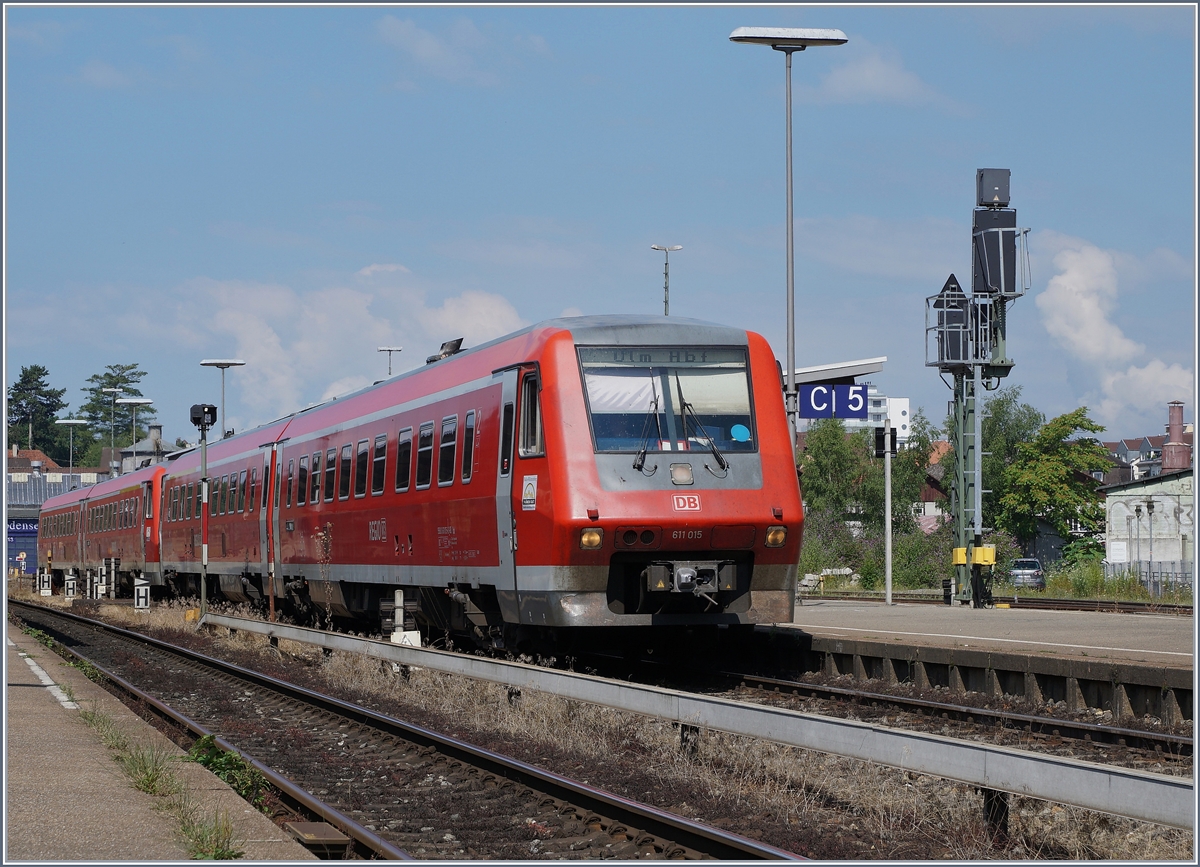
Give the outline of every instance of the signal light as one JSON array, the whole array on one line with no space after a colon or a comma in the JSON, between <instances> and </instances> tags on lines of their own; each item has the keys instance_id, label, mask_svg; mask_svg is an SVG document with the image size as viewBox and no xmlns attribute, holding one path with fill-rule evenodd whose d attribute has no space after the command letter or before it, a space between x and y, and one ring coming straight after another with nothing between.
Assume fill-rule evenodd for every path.
<instances>
[{"instance_id":1,"label":"signal light","mask_svg":"<svg viewBox=\"0 0 1200 867\"><path fill-rule=\"evenodd\" d=\"M767 530L765 541L766 547L776 548L784 545L786 540L787 530L786 526L770 526Z\"/></svg>"},{"instance_id":2,"label":"signal light","mask_svg":"<svg viewBox=\"0 0 1200 867\"><path fill-rule=\"evenodd\" d=\"M599 549L603 543L603 530L599 528L585 528L580 535L580 548L586 550L592 550Z\"/></svg>"}]
</instances>

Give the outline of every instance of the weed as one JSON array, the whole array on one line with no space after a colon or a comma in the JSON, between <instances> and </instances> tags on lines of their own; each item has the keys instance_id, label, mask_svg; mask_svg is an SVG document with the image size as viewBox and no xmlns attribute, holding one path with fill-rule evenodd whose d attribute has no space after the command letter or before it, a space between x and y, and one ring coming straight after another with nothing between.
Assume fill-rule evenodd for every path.
<instances>
[{"instance_id":1,"label":"weed","mask_svg":"<svg viewBox=\"0 0 1200 867\"><path fill-rule=\"evenodd\" d=\"M87 660L79 659L67 660L65 664L78 670L86 677L93 682L98 683L103 683L106 679L99 669Z\"/></svg>"},{"instance_id":2,"label":"weed","mask_svg":"<svg viewBox=\"0 0 1200 867\"><path fill-rule=\"evenodd\" d=\"M68 701L73 703L77 701L75 693L72 686L66 682L61 684L57 684Z\"/></svg>"},{"instance_id":3,"label":"weed","mask_svg":"<svg viewBox=\"0 0 1200 867\"><path fill-rule=\"evenodd\" d=\"M128 737L118 725L110 714L92 709L82 709L79 717L88 725L97 731L103 744L109 749L119 752L127 751L130 745Z\"/></svg>"},{"instance_id":4,"label":"weed","mask_svg":"<svg viewBox=\"0 0 1200 867\"><path fill-rule=\"evenodd\" d=\"M180 831L186 841L189 854L195 860L231 860L241 858L245 851L236 848L237 842L227 812L214 810L210 813L203 812L193 793L186 789L180 789L163 805L163 809L176 818L179 823Z\"/></svg>"},{"instance_id":5,"label":"weed","mask_svg":"<svg viewBox=\"0 0 1200 867\"><path fill-rule=\"evenodd\" d=\"M21 631L33 638L39 643L49 648L53 648L55 643L54 639L46 633L33 627L23 626Z\"/></svg>"},{"instance_id":6,"label":"weed","mask_svg":"<svg viewBox=\"0 0 1200 867\"><path fill-rule=\"evenodd\" d=\"M126 775L138 790L157 796L169 795L179 790L181 784L170 767L171 752L155 743L149 746L133 746L118 755L117 760Z\"/></svg>"},{"instance_id":7,"label":"weed","mask_svg":"<svg viewBox=\"0 0 1200 867\"><path fill-rule=\"evenodd\" d=\"M216 745L214 736L207 735L200 738L188 752L188 760L200 764L225 782L247 801L260 810L264 808L268 784L264 775L236 753L224 751Z\"/></svg>"}]
</instances>

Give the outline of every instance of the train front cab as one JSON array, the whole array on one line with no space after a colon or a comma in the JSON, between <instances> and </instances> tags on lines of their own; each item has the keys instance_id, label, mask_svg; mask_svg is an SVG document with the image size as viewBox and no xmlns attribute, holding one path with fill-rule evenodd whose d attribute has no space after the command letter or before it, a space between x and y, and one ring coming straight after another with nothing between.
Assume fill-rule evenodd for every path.
<instances>
[{"instance_id":1,"label":"train front cab","mask_svg":"<svg viewBox=\"0 0 1200 867\"><path fill-rule=\"evenodd\" d=\"M791 621L803 514L775 360L766 342L754 333L698 324L640 328L634 336L619 329L561 332L547 340L538 362L516 368L511 376L515 407L510 503L515 545L515 594L499 593L506 620L539 627L734 625Z\"/></svg>"}]
</instances>

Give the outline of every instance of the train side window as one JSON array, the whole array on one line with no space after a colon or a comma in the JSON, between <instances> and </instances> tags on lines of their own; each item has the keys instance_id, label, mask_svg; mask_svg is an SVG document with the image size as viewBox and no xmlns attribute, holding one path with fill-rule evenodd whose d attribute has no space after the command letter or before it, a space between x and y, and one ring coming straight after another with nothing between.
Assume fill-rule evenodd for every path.
<instances>
[{"instance_id":1,"label":"train side window","mask_svg":"<svg viewBox=\"0 0 1200 867\"><path fill-rule=\"evenodd\" d=\"M195 483L189 483L185 489L186 504L185 505L185 512L186 520L191 520L193 517L193 511L194 493Z\"/></svg>"},{"instance_id":2,"label":"train side window","mask_svg":"<svg viewBox=\"0 0 1200 867\"><path fill-rule=\"evenodd\" d=\"M296 492L296 506L305 506L308 481L308 465L309 457L305 455L299 458Z\"/></svg>"},{"instance_id":3,"label":"train side window","mask_svg":"<svg viewBox=\"0 0 1200 867\"><path fill-rule=\"evenodd\" d=\"M477 413L473 410L468 412L465 417L464 427L462 457L462 480L464 484L469 482L472 476L473 466L473 450L475 434L475 419Z\"/></svg>"},{"instance_id":4,"label":"train side window","mask_svg":"<svg viewBox=\"0 0 1200 867\"><path fill-rule=\"evenodd\" d=\"M365 496L370 458L370 440L365 439L358 441L355 457L354 478L354 494L357 499Z\"/></svg>"},{"instance_id":5,"label":"train side window","mask_svg":"<svg viewBox=\"0 0 1200 867\"><path fill-rule=\"evenodd\" d=\"M376 437L374 441L374 452L372 474L372 496L383 494L385 484L387 443L387 437L385 433Z\"/></svg>"},{"instance_id":6,"label":"train side window","mask_svg":"<svg viewBox=\"0 0 1200 867\"><path fill-rule=\"evenodd\" d=\"M144 519L150 519L153 517L152 512L152 504L151 500L148 495L145 499L145 504Z\"/></svg>"},{"instance_id":7,"label":"train side window","mask_svg":"<svg viewBox=\"0 0 1200 867\"><path fill-rule=\"evenodd\" d=\"M456 415L442 419L438 466L438 483L439 487L451 485L453 483L455 464L455 455L457 440L458 419Z\"/></svg>"},{"instance_id":8,"label":"train side window","mask_svg":"<svg viewBox=\"0 0 1200 867\"><path fill-rule=\"evenodd\" d=\"M514 404L506 403L503 408L502 437L500 460L500 475L505 478L510 474L513 445L514 421Z\"/></svg>"},{"instance_id":9,"label":"train side window","mask_svg":"<svg viewBox=\"0 0 1200 867\"><path fill-rule=\"evenodd\" d=\"M345 500L349 498L353 455L353 445L347 444L341 448L341 456L340 477L338 489L338 496L339 500Z\"/></svg>"},{"instance_id":10,"label":"train side window","mask_svg":"<svg viewBox=\"0 0 1200 867\"><path fill-rule=\"evenodd\" d=\"M219 498L220 486L220 478L218 477L209 481L209 488L208 495L210 516L217 516L217 507Z\"/></svg>"},{"instance_id":11,"label":"train side window","mask_svg":"<svg viewBox=\"0 0 1200 867\"><path fill-rule=\"evenodd\" d=\"M230 473L228 500L227 501L227 514L233 514L237 511L238 491L239 487L238 478L238 472Z\"/></svg>"},{"instance_id":12,"label":"train side window","mask_svg":"<svg viewBox=\"0 0 1200 867\"><path fill-rule=\"evenodd\" d=\"M251 467L249 475L248 486L247 511L254 512L255 508L255 497L257 484L257 467Z\"/></svg>"},{"instance_id":13,"label":"train side window","mask_svg":"<svg viewBox=\"0 0 1200 867\"><path fill-rule=\"evenodd\" d=\"M319 451L312 455L312 473L310 479L310 492L309 501L314 505L318 504L320 499L321 463L322 453Z\"/></svg>"},{"instance_id":14,"label":"train side window","mask_svg":"<svg viewBox=\"0 0 1200 867\"><path fill-rule=\"evenodd\" d=\"M247 470L242 470L239 475L238 491L239 489L238 512L244 512L246 505L246 494L247 474Z\"/></svg>"},{"instance_id":15,"label":"train side window","mask_svg":"<svg viewBox=\"0 0 1200 867\"><path fill-rule=\"evenodd\" d=\"M295 463L294 459L289 459L286 481L285 496L285 506L289 508L292 506L292 497Z\"/></svg>"},{"instance_id":16,"label":"train side window","mask_svg":"<svg viewBox=\"0 0 1200 867\"><path fill-rule=\"evenodd\" d=\"M337 448L329 448L326 453L325 477L324 482L324 502L332 502L335 492L334 488L336 463L337 459Z\"/></svg>"},{"instance_id":17,"label":"train side window","mask_svg":"<svg viewBox=\"0 0 1200 867\"><path fill-rule=\"evenodd\" d=\"M412 427L400 430L398 436L397 462L396 469L396 491L405 492L409 489L411 473L412 453Z\"/></svg>"},{"instance_id":18,"label":"train side window","mask_svg":"<svg viewBox=\"0 0 1200 867\"><path fill-rule=\"evenodd\" d=\"M539 381L536 375L527 374L522 382L519 451L521 457L536 457L545 455L539 391Z\"/></svg>"},{"instance_id":19,"label":"train side window","mask_svg":"<svg viewBox=\"0 0 1200 867\"><path fill-rule=\"evenodd\" d=\"M434 422L426 422L419 427L416 478L416 489L421 490L429 488L431 483L434 430Z\"/></svg>"}]
</instances>

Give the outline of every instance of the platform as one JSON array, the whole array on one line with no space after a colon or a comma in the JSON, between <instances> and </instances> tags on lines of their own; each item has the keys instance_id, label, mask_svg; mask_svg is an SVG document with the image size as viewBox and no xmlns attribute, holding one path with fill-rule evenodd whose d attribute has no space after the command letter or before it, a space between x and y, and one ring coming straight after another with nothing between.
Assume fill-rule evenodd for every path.
<instances>
[{"instance_id":1,"label":"platform","mask_svg":"<svg viewBox=\"0 0 1200 867\"><path fill-rule=\"evenodd\" d=\"M805 597L796 607L794 625L811 634L857 640L885 641L930 647L966 648L1052 657L1096 660L1175 668L1194 668L1195 618L1184 616L1022 609L976 609L956 603L951 606L908 603L887 606L883 602Z\"/></svg>"},{"instance_id":2,"label":"platform","mask_svg":"<svg viewBox=\"0 0 1200 867\"><path fill-rule=\"evenodd\" d=\"M136 743L157 744L179 758L184 752L50 650L9 625L6 646L6 753L5 770L7 834L4 842L3 863L48 861L57 862L135 861L182 862L189 858L175 819L156 809L161 800L132 788L95 732L79 718L80 708L107 712ZM245 861L311 861L317 858L200 765L180 761L176 770L206 809L227 812Z\"/></svg>"}]
</instances>

